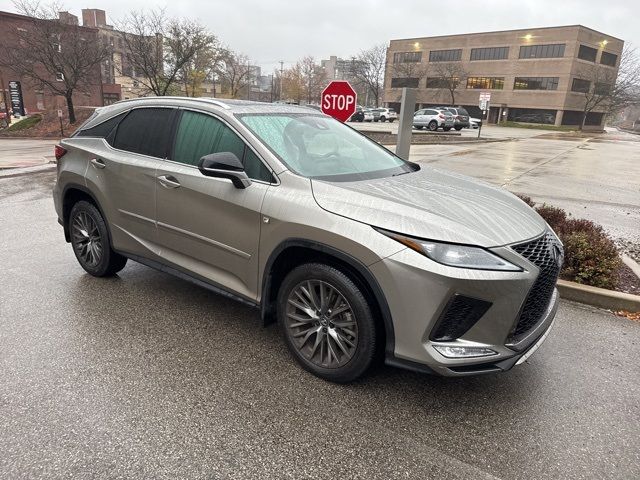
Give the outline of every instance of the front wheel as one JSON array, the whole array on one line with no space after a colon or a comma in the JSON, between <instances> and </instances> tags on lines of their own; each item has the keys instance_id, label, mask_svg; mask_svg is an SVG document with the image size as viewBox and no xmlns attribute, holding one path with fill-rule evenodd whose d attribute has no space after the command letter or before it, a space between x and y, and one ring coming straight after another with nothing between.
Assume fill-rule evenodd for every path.
<instances>
[{"instance_id":1,"label":"front wheel","mask_svg":"<svg viewBox=\"0 0 640 480\"><path fill-rule=\"evenodd\" d=\"M112 250L106 223L98 209L92 203L85 201L79 201L72 207L69 218L69 227L72 247L75 255L82 268L90 274L98 277L111 276L123 269L128 259Z\"/></svg>"},{"instance_id":2,"label":"front wheel","mask_svg":"<svg viewBox=\"0 0 640 480\"><path fill-rule=\"evenodd\" d=\"M287 275L280 288L277 301L278 319L288 348L302 367L317 376L330 381L342 383L354 381L365 373L372 363L376 348L376 329L374 317L365 296L355 283L341 271L325 264L312 263L299 266Z\"/></svg>"},{"instance_id":3,"label":"front wheel","mask_svg":"<svg viewBox=\"0 0 640 480\"><path fill-rule=\"evenodd\" d=\"M388 123L393 123L394 121L393 117L392 119L391 117L388 121L390 122Z\"/></svg>"},{"instance_id":4,"label":"front wheel","mask_svg":"<svg viewBox=\"0 0 640 480\"><path fill-rule=\"evenodd\" d=\"M450 131L452 127L443 127L443 130L446 132Z\"/></svg>"},{"instance_id":5,"label":"front wheel","mask_svg":"<svg viewBox=\"0 0 640 480\"><path fill-rule=\"evenodd\" d=\"M386 117L384 116L382 116L379 118L380 122L384 122L386 121Z\"/></svg>"},{"instance_id":6,"label":"front wheel","mask_svg":"<svg viewBox=\"0 0 640 480\"><path fill-rule=\"evenodd\" d=\"M431 120L428 125L428 129L431 131L436 131L438 128L438 124L435 120Z\"/></svg>"},{"instance_id":7,"label":"front wheel","mask_svg":"<svg viewBox=\"0 0 640 480\"><path fill-rule=\"evenodd\" d=\"M462 126L456 126L454 127L456 131L460 131L462 128Z\"/></svg>"}]
</instances>

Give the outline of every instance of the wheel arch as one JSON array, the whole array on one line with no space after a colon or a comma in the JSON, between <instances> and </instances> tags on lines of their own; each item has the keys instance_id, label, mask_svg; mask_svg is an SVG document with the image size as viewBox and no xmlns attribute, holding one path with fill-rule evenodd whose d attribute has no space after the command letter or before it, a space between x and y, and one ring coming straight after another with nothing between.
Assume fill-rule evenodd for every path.
<instances>
[{"instance_id":1,"label":"wheel arch","mask_svg":"<svg viewBox=\"0 0 640 480\"><path fill-rule=\"evenodd\" d=\"M74 204L82 200L88 201L96 207L105 221L105 222L109 236L109 241L111 245L111 235L110 226L100 204L93 193L87 187L74 183L70 183L65 186L62 195L62 213L63 215L62 222L66 241L70 243L69 217Z\"/></svg>"},{"instance_id":2,"label":"wheel arch","mask_svg":"<svg viewBox=\"0 0 640 480\"><path fill-rule=\"evenodd\" d=\"M261 316L264 326L275 322L275 309L278 290L287 273L297 266L305 263L322 262L340 269L351 278L363 292L373 307L375 316L383 335L383 340L379 346L384 348L387 357L394 354L395 337L391 313L385 296L379 284L366 265L347 253L325 244L304 239L291 238L283 241L273 250L266 262L262 280L261 301Z\"/></svg>"}]
</instances>

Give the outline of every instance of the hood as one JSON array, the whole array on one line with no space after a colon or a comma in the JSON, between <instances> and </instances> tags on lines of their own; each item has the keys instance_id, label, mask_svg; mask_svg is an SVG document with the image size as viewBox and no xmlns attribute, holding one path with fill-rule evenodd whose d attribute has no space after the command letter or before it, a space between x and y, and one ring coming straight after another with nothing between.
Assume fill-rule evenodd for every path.
<instances>
[{"instance_id":1,"label":"hood","mask_svg":"<svg viewBox=\"0 0 640 480\"><path fill-rule=\"evenodd\" d=\"M331 182L312 180L313 195L321 208L333 213L381 228L415 237L432 240L492 247L519 242L539 235L546 229L546 223L536 212L519 199L507 191L459 174L442 171L421 165L420 171L393 177L351 182Z\"/></svg>"}]
</instances>

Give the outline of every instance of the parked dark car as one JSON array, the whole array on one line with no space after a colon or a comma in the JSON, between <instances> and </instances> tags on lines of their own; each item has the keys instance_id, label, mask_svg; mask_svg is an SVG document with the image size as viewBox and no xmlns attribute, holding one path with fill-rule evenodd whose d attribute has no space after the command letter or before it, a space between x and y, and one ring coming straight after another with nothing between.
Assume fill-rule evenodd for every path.
<instances>
[{"instance_id":1,"label":"parked dark car","mask_svg":"<svg viewBox=\"0 0 640 480\"><path fill-rule=\"evenodd\" d=\"M469 128L470 124L470 116L468 112L464 108L460 107L443 106L441 107L434 107L437 109L447 110L447 111L451 112L454 117L454 126L455 130L459 131L463 128Z\"/></svg>"},{"instance_id":2,"label":"parked dark car","mask_svg":"<svg viewBox=\"0 0 640 480\"><path fill-rule=\"evenodd\" d=\"M363 122L364 120L364 111L362 107L357 107L355 113L350 117L349 121L352 122Z\"/></svg>"}]
</instances>

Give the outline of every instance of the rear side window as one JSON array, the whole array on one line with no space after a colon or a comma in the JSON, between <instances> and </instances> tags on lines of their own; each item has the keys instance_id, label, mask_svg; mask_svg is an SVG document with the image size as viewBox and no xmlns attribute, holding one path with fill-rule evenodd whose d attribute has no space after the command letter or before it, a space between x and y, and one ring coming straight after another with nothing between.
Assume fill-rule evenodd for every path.
<instances>
[{"instance_id":1,"label":"rear side window","mask_svg":"<svg viewBox=\"0 0 640 480\"><path fill-rule=\"evenodd\" d=\"M182 113L177 131L172 159L178 162L195 166L203 156L213 153L224 152L231 152L235 154L245 167L245 171L250 178L271 183L275 181L269 170L252 150L246 146L244 141L231 129L221 121L209 115L185 110Z\"/></svg>"},{"instance_id":2,"label":"rear side window","mask_svg":"<svg viewBox=\"0 0 640 480\"><path fill-rule=\"evenodd\" d=\"M77 136L82 137L90 137L105 138L109 136L109 135L122 119L123 119L127 112L125 112L109 119L99 124L87 129L80 130L77 134Z\"/></svg>"},{"instance_id":3,"label":"rear side window","mask_svg":"<svg viewBox=\"0 0 640 480\"><path fill-rule=\"evenodd\" d=\"M118 124L113 144L115 148L159 158L167 158L168 150L170 140L174 110L169 108L142 108L133 110Z\"/></svg>"}]
</instances>

